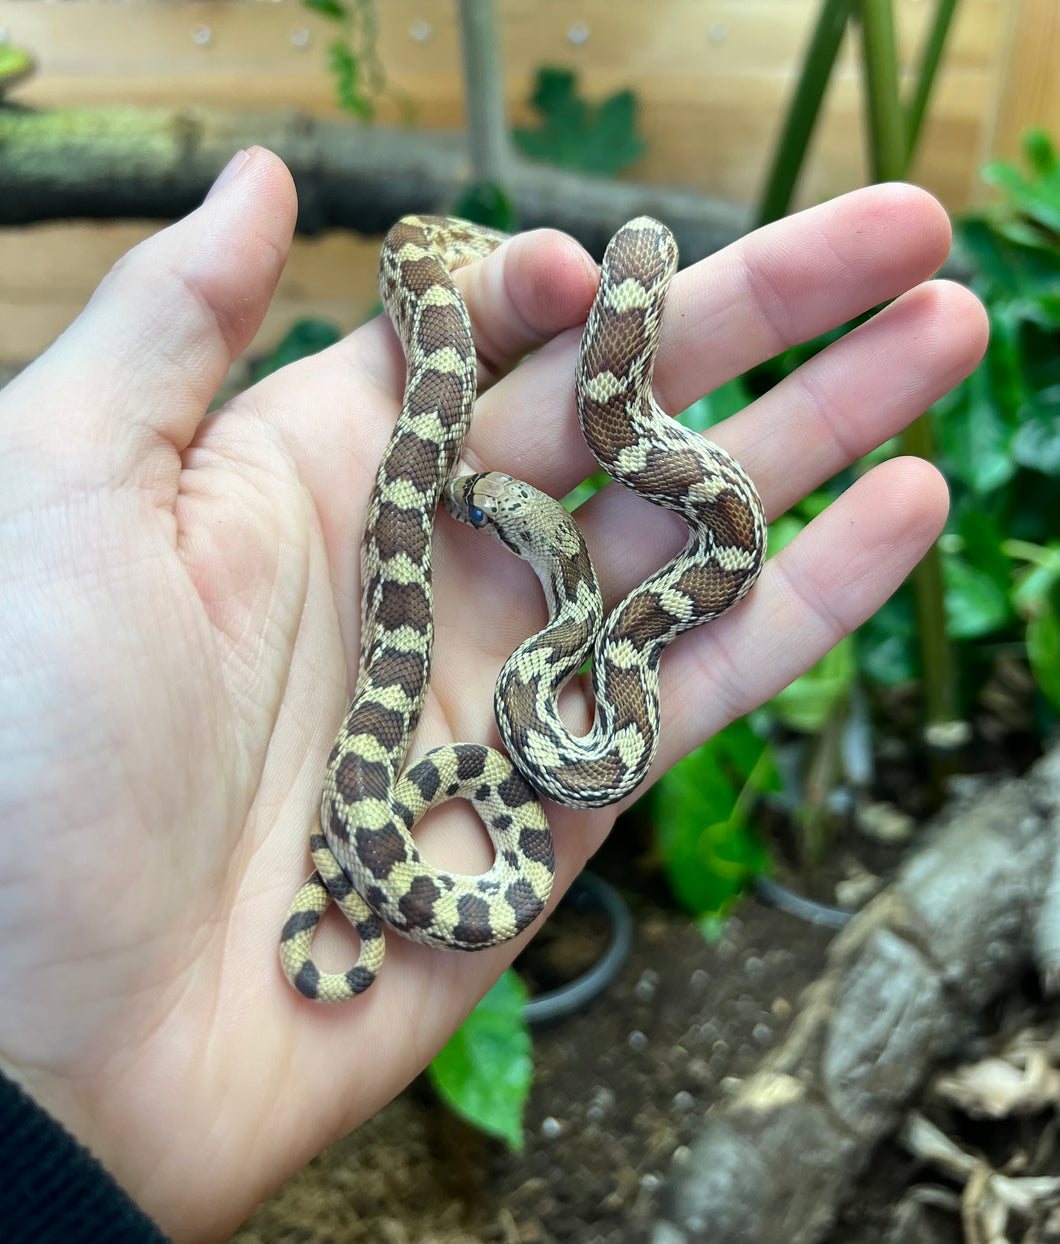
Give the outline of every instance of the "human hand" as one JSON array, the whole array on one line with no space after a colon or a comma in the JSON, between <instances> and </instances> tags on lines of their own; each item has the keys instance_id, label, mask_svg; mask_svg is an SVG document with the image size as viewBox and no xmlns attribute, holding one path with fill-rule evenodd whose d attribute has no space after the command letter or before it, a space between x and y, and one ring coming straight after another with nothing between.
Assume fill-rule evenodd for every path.
<instances>
[{"instance_id":1,"label":"human hand","mask_svg":"<svg viewBox=\"0 0 1060 1244\"><path fill-rule=\"evenodd\" d=\"M289 902L304 875L325 760L357 670L358 550L367 492L400 403L405 365L390 325L377 319L327 351L275 373L204 421L208 401L261 322L289 247L295 209L291 179L276 158L258 149L199 210L130 253L55 346L0 393L2 704L0 1066L87 1144L164 1229L179 1240L222 1238L305 1159L378 1108L426 1064L526 939L476 955L444 954L391 937L380 980L359 1000L328 1010L304 1001L282 979L275 945ZM771 517L905 425L974 367L985 345L985 316L970 293L945 281L921 285L944 259L950 234L942 209L922 191L892 186L863 190L764 229L675 277L669 297L656 373L656 394L670 412L779 351L893 297L898 300L713 433L754 478ZM663 735L655 775L712 733L775 693L880 606L939 533L946 510L945 484L927 463L899 458L872 469L768 564L753 594L727 616L675 643L662 662ZM542 231L521 237L459 276L480 348L482 395L464 458L467 470L503 469L561 496L593 469L572 409L573 371L580 329L595 289L595 268L571 239ZM493 738L492 682L503 659L545 616L531 570L442 516L435 531L436 671L414 748ZM610 603L679 547L681 524L613 487L584 507L584 529ZM417 834L432 861L470 873L489 864L485 838L461 805L446 805ZM557 896L603 839L617 809L582 814L549 808L557 846ZM323 929L316 952L325 968L351 963L356 939L336 920Z\"/></svg>"}]
</instances>

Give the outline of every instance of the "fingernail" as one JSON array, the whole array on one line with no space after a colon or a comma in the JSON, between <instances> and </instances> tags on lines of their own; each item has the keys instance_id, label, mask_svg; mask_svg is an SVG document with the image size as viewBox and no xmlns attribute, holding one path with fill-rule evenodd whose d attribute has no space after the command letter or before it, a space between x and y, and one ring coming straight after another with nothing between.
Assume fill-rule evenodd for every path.
<instances>
[{"instance_id":1,"label":"fingernail","mask_svg":"<svg viewBox=\"0 0 1060 1244\"><path fill-rule=\"evenodd\" d=\"M209 200L223 187L231 181L250 159L249 152L241 149L231 158L213 183L206 196L204 202Z\"/></svg>"}]
</instances>

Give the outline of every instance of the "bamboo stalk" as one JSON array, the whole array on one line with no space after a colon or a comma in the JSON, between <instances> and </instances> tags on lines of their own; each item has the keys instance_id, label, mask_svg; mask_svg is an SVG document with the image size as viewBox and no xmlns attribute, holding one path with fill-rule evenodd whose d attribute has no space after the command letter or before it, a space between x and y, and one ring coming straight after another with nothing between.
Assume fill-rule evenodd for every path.
<instances>
[{"instance_id":1,"label":"bamboo stalk","mask_svg":"<svg viewBox=\"0 0 1060 1244\"><path fill-rule=\"evenodd\" d=\"M873 177L878 181L902 179L906 177L912 149L909 142L910 115L902 110L899 94L899 69L891 0L861 0L862 40ZM938 544L931 547L912 573L924 695L925 737L937 754L954 749L961 742L962 732L952 728L959 719L955 655L946 628L943 574ZM928 415L923 415L905 430L902 441L905 451L933 462L934 444ZM916 98L926 103L942 46L926 52ZM935 786L939 790L944 773L941 763L935 766Z\"/></svg>"},{"instance_id":2,"label":"bamboo stalk","mask_svg":"<svg viewBox=\"0 0 1060 1244\"><path fill-rule=\"evenodd\" d=\"M924 118L949 30L959 0L938 0L934 18L919 61L913 94L906 108L906 145L911 163L917 147Z\"/></svg>"},{"instance_id":3,"label":"bamboo stalk","mask_svg":"<svg viewBox=\"0 0 1060 1244\"><path fill-rule=\"evenodd\" d=\"M891 0L861 0L860 11L866 104L872 179L877 182L902 179L907 173L908 155L905 133L905 120L899 98L899 73L893 11Z\"/></svg>"},{"instance_id":4,"label":"bamboo stalk","mask_svg":"<svg viewBox=\"0 0 1060 1244\"><path fill-rule=\"evenodd\" d=\"M924 702L925 736L935 754L953 751L963 743L966 731L960 727L957 671L953 645L947 633L941 555L937 541L930 548L914 570L913 578ZM934 461L934 441L929 414L923 414L904 431L902 442L904 451L928 461ZM938 780L945 775L939 765Z\"/></svg>"},{"instance_id":5,"label":"bamboo stalk","mask_svg":"<svg viewBox=\"0 0 1060 1244\"><path fill-rule=\"evenodd\" d=\"M799 80L776 148L757 216L756 227L783 217L787 213L832 70L853 5L853 0L824 0L806 54Z\"/></svg>"}]
</instances>

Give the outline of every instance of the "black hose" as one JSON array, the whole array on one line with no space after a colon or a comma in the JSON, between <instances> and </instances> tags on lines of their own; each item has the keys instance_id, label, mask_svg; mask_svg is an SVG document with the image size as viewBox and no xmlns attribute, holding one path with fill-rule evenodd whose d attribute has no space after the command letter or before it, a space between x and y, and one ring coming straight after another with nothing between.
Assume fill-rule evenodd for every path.
<instances>
[{"instance_id":1,"label":"black hose","mask_svg":"<svg viewBox=\"0 0 1060 1244\"><path fill-rule=\"evenodd\" d=\"M562 901L580 911L597 909L604 912L611 924L611 938L602 956L585 972L573 980L530 999L523 1010L526 1021L531 1027L542 1026L564 1019L588 1006L614 981L627 959L632 944L632 918L628 907L621 895L609 884L590 872L583 871L572 884Z\"/></svg>"},{"instance_id":2,"label":"black hose","mask_svg":"<svg viewBox=\"0 0 1060 1244\"><path fill-rule=\"evenodd\" d=\"M760 874L754 878L753 887L756 896L764 903L812 924L833 929L843 928L853 916L853 912L808 899L781 885L769 877Z\"/></svg>"}]
</instances>

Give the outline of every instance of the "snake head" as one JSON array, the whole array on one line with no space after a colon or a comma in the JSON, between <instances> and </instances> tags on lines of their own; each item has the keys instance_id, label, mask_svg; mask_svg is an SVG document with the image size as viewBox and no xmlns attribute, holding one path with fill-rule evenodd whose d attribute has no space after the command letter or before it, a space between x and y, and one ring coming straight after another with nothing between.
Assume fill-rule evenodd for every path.
<instances>
[{"instance_id":1,"label":"snake head","mask_svg":"<svg viewBox=\"0 0 1060 1244\"><path fill-rule=\"evenodd\" d=\"M497 532L491 529L505 510L513 489L527 488L511 476L500 472L489 472L458 477L449 481L443 493L442 501L449 514L459 522L496 536Z\"/></svg>"},{"instance_id":2,"label":"snake head","mask_svg":"<svg viewBox=\"0 0 1060 1244\"><path fill-rule=\"evenodd\" d=\"M482 531L534 566L540 577L543 571L548 575L557 555L577 553L584 547L574 521L559 502L522 481L500 472L489 472L455 478L450 481L443 492L442 501L449 514L460 522Z\"/></svg>"}]
</instances>

